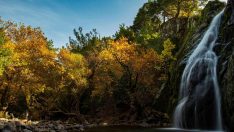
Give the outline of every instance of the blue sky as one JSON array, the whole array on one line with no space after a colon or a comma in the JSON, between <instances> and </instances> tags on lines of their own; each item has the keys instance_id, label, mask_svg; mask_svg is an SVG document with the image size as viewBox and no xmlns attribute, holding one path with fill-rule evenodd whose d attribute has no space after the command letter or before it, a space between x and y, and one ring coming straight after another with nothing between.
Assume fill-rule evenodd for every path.
<instances>
[{"instance_id":1,"label":"blue sky","mask_svg":"<svg viewBox=\"0 0 234 132\"><path fill-rule=\"evenodd\" d=\"M17 22L21 22L27 25L30 25L34 27L40 27L48 38L53 40L55 47L60 47L68 42L69 36L73 37L73 29L82 26L84 29L84 31L88 31L94 28L103 36L111 36L117 31L120 24L131 25L139 9L147 0L0 0L0 15L3 20L11 20Z\"/></svg>"}]
</instances>

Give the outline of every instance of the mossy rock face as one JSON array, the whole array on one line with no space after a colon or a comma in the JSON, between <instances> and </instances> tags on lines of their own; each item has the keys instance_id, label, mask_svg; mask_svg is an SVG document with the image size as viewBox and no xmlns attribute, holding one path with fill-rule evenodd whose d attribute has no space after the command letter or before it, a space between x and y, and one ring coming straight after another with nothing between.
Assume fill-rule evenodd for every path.
<instances>
[{"instance_id":1,"label":"mossy rock face","mask_svg":"<svg viewBox=\"0 0 234 132\"><path fill-rule=\"evenodd\" d=\"M225 9L224 15L221 22L220 31L216 46L215 45L214 50L219 57L217 69L218 78L218 82L220 87L220 91L222 96L222 113L223 119L224 129L230 131L234 131L234 71L234 0L229 0L227 5ZM173 68L170 72L170 76L169 80L162 90L161 96L159 99L158 107L164 105L162 109L172 115L178 100L178 94L180 85L180 81L184 68L186 64L186 58L192 51L195 46L199 43L201 38L215 15L224 8L225 4L217 1L213 1L208 3L203 11L199 21L197 23L197 29L191 33L193 35L188 36L188 40L180 47L180 51L177 55L177 61L173 64Z\"/></svg>"},{"instance_id":2,"label":"mossy rock face","mask_svg":"<svg viewBox=\"0 0 234 132\"><path fill-rule=\"evenodd\" d=\"M214 16L215 18L216 13L224 8L225 5L226 4L218 1L213 1L211 2L207 2L209 3L205 6L204 10L202 10L201 22L207 21L209 24L212 20Z\"/></svg>"},{"instance_id":3,"label":"mossy rock face","mask_svg":"<svg viewBox=\"0 0 234 132\"><path fill-rule=\"evenodd\" d=\"M192 51L197 45L199 43L213 18L219 12L225 7L224 3L223 3L216 1L210 1L206 6L203 11L201 16L198 21L197 19L194 25L195 28L192 28L187 34L187 36L182 36L184 37L180 39L184 39L184 40L180 42L183 42L179 48L179 51L176 56L177 60L172 64L170 72L169 79L165 86L162 89L161 95L158 100L156 106L160 111L170 113L168 114L172 116L175 108L178 102L180 82L181 82L181 77L186 64L186 60Z\"/></svg>"},{"instance_id":4,"label":"mossy rock face","mask_svg":"<svg viewBox=\"0 0 234 132\"><path fill-rule=\"evenodd\" d=\"M180 86L181 81L181 77L186 64L186 60L190 54L200 41L214 16L218 14L225 6L225 4L217 1L210 1L206 6L202 13L202 15L198 21L196 21L195 26L196 28L191 30L183 39L185 39L184 42L179 50L179 51L176 56L177 60L172 66L174 67L172 68L171 69L169 79L165 86L164 87L158 100L156 104L156 108L161 108L160 111L167 112L172 117L176 106L178 102L178 100L179 94L178 94ZM224 32L222 28L220 32ZM221 48L217 48L218 51Z\"/></svg>"}]
</instances>

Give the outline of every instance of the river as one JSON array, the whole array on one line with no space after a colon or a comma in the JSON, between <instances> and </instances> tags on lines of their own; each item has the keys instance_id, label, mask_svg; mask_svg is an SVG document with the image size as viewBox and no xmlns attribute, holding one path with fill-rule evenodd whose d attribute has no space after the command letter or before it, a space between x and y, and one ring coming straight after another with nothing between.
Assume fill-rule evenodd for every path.
<instances>
[{"instance_id":1,"label":"river","mask_svg":"<svg viewBox=\"0 0 234 132\"><path fill-rule=\"evenodd\" d=\"M134 127L118 126L114 126L112 127L98 127L88 128L84 131L87 132L188 132L186 131L193 132L200 132L200 130L186 130L171 128L150 128Z\"/></svg>"}]
</instances>

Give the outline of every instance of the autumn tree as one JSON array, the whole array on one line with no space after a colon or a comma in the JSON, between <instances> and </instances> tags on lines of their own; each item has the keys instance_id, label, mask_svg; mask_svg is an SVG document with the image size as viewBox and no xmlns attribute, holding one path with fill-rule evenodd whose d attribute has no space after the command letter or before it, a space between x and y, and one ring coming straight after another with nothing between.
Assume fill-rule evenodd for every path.
<instances>
[{"instance_id":1,"label":"autumn tree","mask_svg":"<svg viewBox=\"0 0 234 132\"><path fill-rule=\"evenodd\" d=\"M163 53L161 55L157 53L154 49L146 49L134 43L129 43L128 39L122 38L118 40L108 40L107 47L100 52L98 57L102 62L97 69L94 84L95 82L95 88L93 91L93 96L98 96L104 98L114 98L117 107L125 105L130 107L131 109L135 109L136 106L141 106L141 108L147 105L152 105L152 101L159 91L159 87L165 79L165 74L163 70L164 58L168 58L172 57L173 44L168 42L164 47Z\"/></svg>"},{"instance_id":2,"label":"autumn tree","mask_svg":"<svg viewBox=\"0 0 234 132\"><path fill-rule=\"evenodd\" d=\"M96 103L92 104L92 99L91 94L96 84L94 82L94 76L95 76L97 72L97 67L103 62L98 57L99 52L105 47L105 44L108 39L109 38L100 38L100 36L94 28L92 31L85 33L84 33L82 28L80 27L79 26L78 30L74 29L74 33L75 39L69 38L69 42L67 45L67 49L73 53L78 54L82 54L86 60L87 61L87 65L90 70L90 72L87 78L87 83L88 85L86 89L85 90L83 95L81 95L81 112L84 113L85 113L93 108L90 107L93 107L95 104Z\"/></svg>"},{"instance_id":3,"label":"autumn tree","mask_svg":"<svg viewBox=\"0 0 234 132\"><path fill-rule=\"evenodd\" d=\"M59 93L57 103L59 107L59 109L65 112L70 112L79 113L80 97L83 93L85 89L88 85L87 78L90 72L87 65L88 65L84 57L80 54L76 54L71 52L67 49L61 49L59 53L58 54L58 58L63 70L63 74L62 75L63 79L61 83L64 87L61 87L61 92ZM74 107L69 107L72 106Z\"/></svg>"},{"instance_id":4,"label":"autumn tree","mask_svg":"<svg viewBox=\"0 0 234 132\"><path fill-rule=\"evenodd\" d=\"M0 31L0 86L1 96L0 98L1 108L5 106L6 106L6 102L9 95L8 92L9 94L9 89L7 88L2 88L4 87L3 78L3 74L6 68L12 61L12 56L13 46L11 42L6 36L4 31L5 29L5 27L3 25L3 20L2 22L0 18L0 26L1 24Z\"/></svg>"},{"instance_id":5,"label":"autumn tree","mask_svg":"<svg viewBox=\"0 0 234 132\"><path fill-rule=\"evenodd\" d=\"M7 39L3 31L2 32L2 28L0 31L0 76L1 76L5 68L10 62L11 49L7 48L8 47L10 46L10 41L8 40Z\"/></svg>"}]
</instances>

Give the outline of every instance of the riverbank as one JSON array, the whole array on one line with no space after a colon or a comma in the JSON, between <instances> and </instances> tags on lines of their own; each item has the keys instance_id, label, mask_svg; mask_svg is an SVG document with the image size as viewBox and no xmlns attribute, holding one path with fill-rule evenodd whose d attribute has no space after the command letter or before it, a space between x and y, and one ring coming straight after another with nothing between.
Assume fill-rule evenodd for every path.
<instances>
[{"instance_id":1,"label":"riverbank","mask_svg":"<svg viewBox=\"0 0 234 132\"><path fill-rule=\"evenodd\" d=\"M148 128L157 127L155 128L162 127L167 127L171 125L166 123L160 124L151 124L143 123L139 124L135 123L129 124L125 123L117 124L110 124L103 122L105 123L95 124L80 124L72 122L66 121L59 121L61 120L55 121L30 121L22 119L16 119L18 118L12 119L10 119L0 118L0 129L1 131L16 132L43 132L52 131L56 132L65 131L71 132L80 131L84 131L87 129L98 127L108 127L112 126L116 127L119 126L123 127L123 126L127 127L131 127Z\"/></svg>"},{"instance_id":2,"label":"riverbank","mask_svg":"<svg viewBox=\"0 0 234 132\"><path fill-rule=\"evenodd\" d=\"M71 131L84 131L84 125L79 124L75 123L66 122L58 121L31 121L16 119L9 119L1 118L0 121L0 129L1 131L12 132L45 132L52 131L50 132Z\"/></svg>"}]
</instances>

